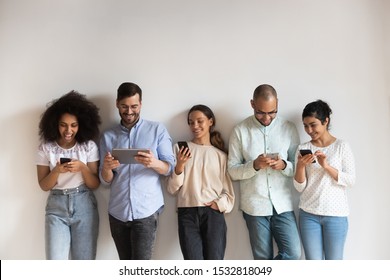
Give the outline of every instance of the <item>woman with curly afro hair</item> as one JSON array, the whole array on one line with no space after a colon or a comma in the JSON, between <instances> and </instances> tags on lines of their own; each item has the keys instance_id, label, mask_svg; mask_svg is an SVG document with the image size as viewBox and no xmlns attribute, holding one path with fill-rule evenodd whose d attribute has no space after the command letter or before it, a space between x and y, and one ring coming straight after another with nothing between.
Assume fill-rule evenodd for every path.
<instances>
[{"instance_id":1,"label":"woman with curly afro hair","mask_svg":"<svg viewBox=\"0 0 390 280\"><path fill-rule=\"evenodd\" d=\"M39 125L39 133L41 141L37 154L37 172L39 184L42 190L50 192L47 202L45 220L45 242L47 259L95 259L96 253L99 219L96 199L92 191L100 186L98 174L99 156L98 148L94 141L99 135L99 127L101 120L98 107L83 95L75 91L71 91L60 98L52 101L42 115Z\"/></svg>"}]
</instances>

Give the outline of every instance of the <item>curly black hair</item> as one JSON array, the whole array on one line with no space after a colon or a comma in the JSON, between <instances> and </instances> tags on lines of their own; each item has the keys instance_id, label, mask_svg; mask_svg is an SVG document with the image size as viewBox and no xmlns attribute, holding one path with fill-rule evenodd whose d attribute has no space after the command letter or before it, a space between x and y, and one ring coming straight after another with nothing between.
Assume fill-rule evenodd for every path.
<instances>
[{"instance_id":1,"label":"curly black hair","mask_svg":"<svg viewBox=\"0 0 390 280\"><path fill-rule=\"evenodd\" d=\"M49 142L57 140L60 136L59 130L58 128L59 120L63 114L67 113L75 116L79 124L79 129L75 137L75 138L78 143L82 143L91 140L95 140L99 135L99 126L101 123L101 118L99 114L99 108L92 102L87 99L85 95L81 94L73 90L58 99L54 100L48 104L46 110L42 115L39 124L39 135L42 142Z\"/></svg>"}]
</instances>

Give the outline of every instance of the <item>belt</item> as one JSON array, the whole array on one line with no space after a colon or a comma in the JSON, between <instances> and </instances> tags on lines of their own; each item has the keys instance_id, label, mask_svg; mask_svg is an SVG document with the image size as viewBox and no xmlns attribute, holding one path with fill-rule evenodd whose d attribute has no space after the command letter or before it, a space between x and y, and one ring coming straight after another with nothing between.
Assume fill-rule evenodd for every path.
<instances>
[{"instance_id":1,"label":"belt","mask_svg":"<svg viewBox=\"0 0 390 280\"><path fill-rule=\"evenodd\" d=\"M52 194L57 195L66 195L83 192L90 191L88 190L90 189L83 185L73 188L63 189L52 189L51 192Z\"/></svg>"}]
</instances>

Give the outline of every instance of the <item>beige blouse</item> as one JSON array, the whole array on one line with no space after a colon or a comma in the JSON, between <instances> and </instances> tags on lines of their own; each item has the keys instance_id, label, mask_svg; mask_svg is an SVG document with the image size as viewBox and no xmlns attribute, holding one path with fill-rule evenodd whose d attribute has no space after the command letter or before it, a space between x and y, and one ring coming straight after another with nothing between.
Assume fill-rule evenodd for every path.
<instances>
[{"instance_id":1,"label":"beige blouse","mask_svg":"<svg viewBox=\"0 0 390 280\"><path fill-rule=\"evenodd\" d=\"M216 202L221 212L227 213L231 211L234 205L235 196L232 182L227 171L227 154L213 146L205 146L196 144L188 141L189 148L191 152L191 158L188 160L182 173L177 176L174 171L168 179L167 188L168 192L177 196L177 207L204 207L206 203L213 201ZM179 150L178 145L175 145L174 149L176 156Z\"/></svg>"}]
</instances>

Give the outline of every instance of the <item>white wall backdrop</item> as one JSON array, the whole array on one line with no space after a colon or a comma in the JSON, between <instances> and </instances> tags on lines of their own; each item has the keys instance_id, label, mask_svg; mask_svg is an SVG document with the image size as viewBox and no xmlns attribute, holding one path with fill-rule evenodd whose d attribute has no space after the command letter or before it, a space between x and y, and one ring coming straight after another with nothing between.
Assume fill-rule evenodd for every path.
<instances>
[{"instance_id":1,"label":"white wall backdrop","mask_svg":"<svg viewBox=\"0 0 390 280\"><path fill-rule=\"evenodd\" d=\"M389 166L390 112L390 1L382 0L273 0L202 0L194 1L172 0L159 1L113 0L34 0L0 0L0 122L1 126L0 187L0 259L44 259L44 209L48 194L40 190L36 176L35 155L38 144L38 124L40 116L48 102L74 89L88 96L100 107L103 120L102 130L118 121L115 105L116 88L124 81L131 81L140 85L144 92L142 114L144 118L164 122L174 141L190 138L190 134L186 122L186 113L193 104L203 103L210 106L216 114L218 128L227 140L234 125L252 113L249 101L256 86L262 83L272 84L279 93L281 115L294 121L299 129L302 142L309 140L302 127L300 116L305 104L320 98L328 101L334 111L332 131L336 136L349 141L355 154L357 167L357 184L349 193L351 211L349 232L345 252L345 259L390 259L390 195L388 175ZM160 220L154 259L181 259L176 227L175 198L165 194L166 206ZM252 259L247 230L237 203L232 213L226 215L228 226L228 240L226 259ZM96 191L101 219L97 259L117 259L117 254L110 234L107 213L109 189L102 187Z\"/></svg>"}]
</instances>

